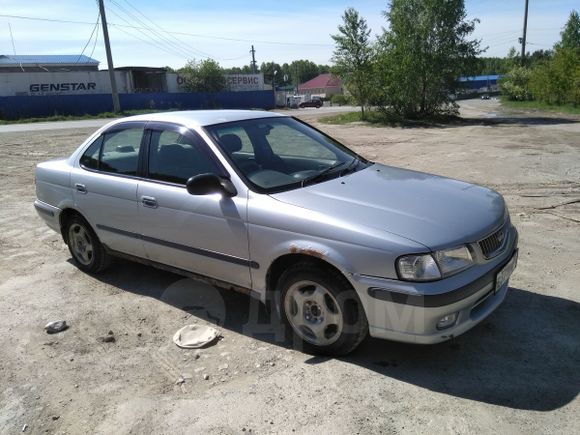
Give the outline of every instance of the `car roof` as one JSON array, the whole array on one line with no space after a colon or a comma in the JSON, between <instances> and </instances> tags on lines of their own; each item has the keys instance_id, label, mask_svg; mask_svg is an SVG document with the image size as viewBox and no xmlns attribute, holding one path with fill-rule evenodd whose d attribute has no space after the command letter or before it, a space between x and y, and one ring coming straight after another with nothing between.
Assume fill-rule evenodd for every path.
<instances>
[{"instance_id":1,"label":"car roof","mask_svg":"<svg viewBox=\"0 0 580 435\"><path fill-rule=\"evenodd\" d=\"M243 120L266 118L285 117L286 115L260 110L191 110L189 111L179 111L155 113L146 114L133 116L120 119L113 122L109 126L128 121L167 122L180 124L192 128Z\"/></svg>"}]
</instances>

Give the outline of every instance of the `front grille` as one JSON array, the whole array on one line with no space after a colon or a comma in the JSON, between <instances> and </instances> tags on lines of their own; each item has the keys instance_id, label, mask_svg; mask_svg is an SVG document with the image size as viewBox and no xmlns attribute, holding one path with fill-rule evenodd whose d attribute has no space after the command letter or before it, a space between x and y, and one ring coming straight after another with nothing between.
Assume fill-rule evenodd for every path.
<instances>
[{"instance_id":1,"label":"front grille","mask_svg":"<svg viewBox=\"0 0 580 435\"><path fill-rule=\"evenodd\" d=\"M486 259L489 259L499 254L503 247L507 238L508 233L507 232L509 226L505 225L504 226L486 238L480 241L479 245L483 254Z\"/></svg>"}]
</instances>

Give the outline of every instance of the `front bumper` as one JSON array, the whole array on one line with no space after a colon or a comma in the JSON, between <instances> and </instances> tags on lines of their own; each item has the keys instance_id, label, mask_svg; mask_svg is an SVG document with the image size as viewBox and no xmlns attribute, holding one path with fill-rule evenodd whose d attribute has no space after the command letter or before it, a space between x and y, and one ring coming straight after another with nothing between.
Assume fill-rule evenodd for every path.
<instances>
[{"instance_id":1,"label":"front bumper","mask_svg":"<svg viewBox=\"0 0 580 435\"><path fill-rule=\"evenodd\" d=\"M495 258L485 264L475 266L459 274L436 282L416 283L359 275L352 275L353 283L364 307L369 325L369 334L374 337L405 342L424 344L432 344L448 340L465 332L475 326L493 312L505 299L508 288L508 280L496 290L496 275L517 254L518 234L515 226L511 228L505 250ZM453 326L440 330L436 328L439 319L457 312L457 318Z\"/></svg>"}]
</instances>

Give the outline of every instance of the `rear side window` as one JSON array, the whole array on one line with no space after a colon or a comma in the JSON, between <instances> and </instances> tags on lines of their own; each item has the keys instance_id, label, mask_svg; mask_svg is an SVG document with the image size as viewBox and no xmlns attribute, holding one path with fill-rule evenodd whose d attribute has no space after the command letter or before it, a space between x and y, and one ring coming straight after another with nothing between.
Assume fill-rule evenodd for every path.
<instances>
[{"instance_id":1,"label":"rear side window","mask_svg":"<svg viewBox=\"0 0 580 435\"><path fill-rule=\"evenodd\" d=\"M137 175L139 151L143 134L143 128L130 128L105 134L101 150L99 165L99 170L114 173L125 175Z\"/></svg>"},{"instance_id":2,"label":"rear side window","mask_svg":"<svg viewBox=\"0 0 580 435\"><path fill-rule=\"evenodd\" d=\"M99 158L100 151L103 139L103 137L101 136L93 142L88 148L83 155L80 160L80 164L85 168L89 169L98 170Z\"/></svg>"},{"instance_id":3,"label":"rear side window","mask_svg":"<svg viewBox=\"0 0 580 435\"><path fill-rule=\"evenodd\" d=\"M121 130L104 134L97 139L89 146L80 159L81 166L87 169L96 170L127 175L136 175L138 163L140 146L143 133L143 128L129 128L131 129Z\"/></svg>"},{"instance_id":4,"label":"rear side window","mask_svg":"<svg viewBox=\"0 0 580 435\"><path fill-rule=\"evenodd\" d=\"M157 180L181 184L185 184L190 177L197 175L209 173L216 174L221 174L220 167L211 156L204 143L199 142L188 136L185 136L173 131L152 131L149 158L149 178Z\"/></svg>"}]
</instances>

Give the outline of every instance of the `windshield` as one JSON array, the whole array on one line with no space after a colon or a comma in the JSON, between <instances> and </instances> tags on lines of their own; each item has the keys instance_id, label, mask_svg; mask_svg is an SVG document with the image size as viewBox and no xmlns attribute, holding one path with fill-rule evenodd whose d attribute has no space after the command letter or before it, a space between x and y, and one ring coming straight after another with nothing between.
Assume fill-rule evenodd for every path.
<instances>
[{"instance_id":1,"label":"windshield","mask_svg":"<svg viewBox=\"0 0 580 435\"><path fill-rule=\"evenodd\" d=\"M206 129L228 157L238 172L256 190L269 193L300 187L312 183L320 182L352 172L367 166L368 162L338 142L309 126L290 117L264 118L240 121L206 127Z\"/></svg>"}]
</instances>

